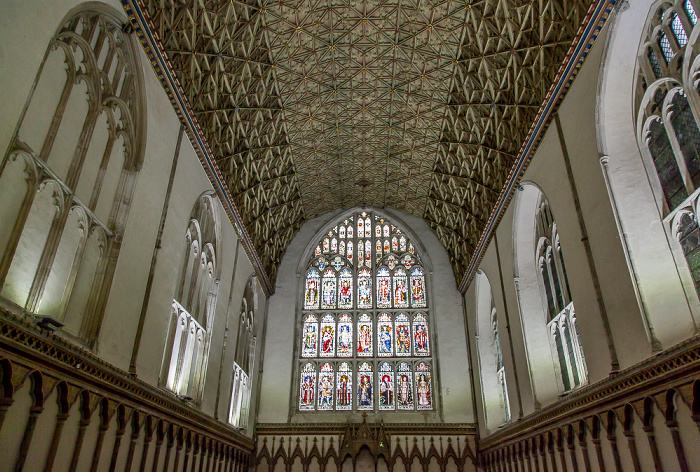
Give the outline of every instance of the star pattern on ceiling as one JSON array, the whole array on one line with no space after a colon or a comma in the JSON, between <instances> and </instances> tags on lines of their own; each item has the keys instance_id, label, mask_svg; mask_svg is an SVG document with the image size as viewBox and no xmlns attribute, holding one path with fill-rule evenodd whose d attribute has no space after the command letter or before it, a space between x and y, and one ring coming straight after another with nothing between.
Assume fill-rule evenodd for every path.
<instances>
[{"instance_id":1,"label":"star pattern on ceiling","mask_svg":"<svg viewBox=\"0 0 700 472\"><path fill-rule=\"evenodd\" d=\"M398 209L426 219L448 252L457 280L461 280L521 146L591 4L592 0L485 1L369 0L137 0L165 52L226 183L269 279L274 280L279 262L293 236L305 221L336 209L363 206Z\"/></svg>"}]
</instances>

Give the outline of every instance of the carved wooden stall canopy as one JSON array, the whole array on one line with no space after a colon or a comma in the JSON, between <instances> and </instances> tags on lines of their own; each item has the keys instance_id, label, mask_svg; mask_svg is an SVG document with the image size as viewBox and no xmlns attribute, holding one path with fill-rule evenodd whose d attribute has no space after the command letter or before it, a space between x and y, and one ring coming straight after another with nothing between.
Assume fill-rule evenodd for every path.
<instances>
[{"instance_id":1,"label":"carved wooden stall canopy","mask_svg":"<svg viewBox=\"0 0 700 472\"><path fill-rule=\"evenodd\" d=\"M356 466L359 458L366 450L374 462L375 468L382 457L388 471L400 470L411 471L414 460L423 471L438 470L442 472L449 470L475 470L477 462L476 451L476 429L474 425L414 424L401 424L367 423L365 414L362 423L327 424L273 425L257 424L256 429L257 441L256 463L258 472L274 472L279 465L284 465L284 470L306 472L313 469L321 472L346 470L343 465L348 459ZM312 467L314 460L319 469ZM430 467L431 461L437 468Z\"/></svg>"},{"instance_id":2,"label":"carved wooden stall canopy","mask_svg":"<svg viewBox=\"0 0 700 472\"><path fill-rule=\"evenodd\" d=\"M272 282L284 250L304 221L334 210L358 205L395 208L426 219L448 251L458 282L463 277L511 169L584 19L593 0L287 0L124 0L135 5L165 55L216 162L267 275Z\"/></svg>"}]
</instances>

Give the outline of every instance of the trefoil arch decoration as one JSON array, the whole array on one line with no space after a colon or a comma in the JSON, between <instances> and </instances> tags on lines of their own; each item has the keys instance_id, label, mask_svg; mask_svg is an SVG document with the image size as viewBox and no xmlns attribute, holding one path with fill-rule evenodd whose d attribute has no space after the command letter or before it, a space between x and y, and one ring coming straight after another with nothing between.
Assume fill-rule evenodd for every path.
<instances>
[{"instance_id":1,"label":"trefoil arch decoration","mask_svg":"<svg viewBox=\"0 0 700 472\"><path fill-rule=\"evenodd\" d=\"M296 400L292 410L297 412L352 411L430 411L436 409L434 352L435 346L427 287L429 279L424 268L422 246L391 217L372 210L354 210L338 216L325 232L312 241L303 262L301 279L297 363L295 380Z\"/></svg>"}]
</instances>

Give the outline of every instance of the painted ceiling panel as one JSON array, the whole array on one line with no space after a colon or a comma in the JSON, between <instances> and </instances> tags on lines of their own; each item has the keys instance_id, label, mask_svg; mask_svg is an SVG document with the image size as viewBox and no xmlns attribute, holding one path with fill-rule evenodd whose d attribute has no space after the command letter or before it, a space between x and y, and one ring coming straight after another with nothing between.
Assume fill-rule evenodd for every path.
<instances>
[{"instance_id":1,"label":"painted ceiling panel","mask_svg":"<svg viewBox=\"0 0 700 472\"><path fill-rule=\"evenodd\" d=\"M521 146L592 1L588 0L487 0L483 1L373 0L138 0L171 64L223 175L269 278L274 281L279 262L294 234L306 220L337 209L360 205L395 208L426 219L448 251L457 281L461 280Z\"/></svg>"}]
</instances>

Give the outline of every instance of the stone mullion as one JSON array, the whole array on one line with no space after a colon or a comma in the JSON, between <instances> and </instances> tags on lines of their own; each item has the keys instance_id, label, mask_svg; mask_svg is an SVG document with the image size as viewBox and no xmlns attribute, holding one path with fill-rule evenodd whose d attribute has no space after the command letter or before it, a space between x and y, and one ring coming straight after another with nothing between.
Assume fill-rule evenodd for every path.
<instances>
[{"instance_id":1,"label":"stone mullion","mask_svg":"<svg viewBox=\"0 0 700 472\"><path fill-rule=\"evenodd\" d=\"M8 241L4 254L0 258L0 290L4 285L5 280L9 271L28 217L36 195L38 191L37 181L39 183L39 178L36 174L32 173L27 180L27 192L14 225L13 230ZM0 414L5 415L2 413L2 405L0 405ZM0 416L0 428L2 425L2 420ZM37 159L34 155L30 159Z\"/></svg>"},{"instance_id":2,"label":"stone mullion","mask_svg":"<svg viewBox=\"0 0 700 472\"><path fill-rule=\"evenodd\" d=\"M55 40L54 47L60 47L69 58L63 62L69 62L66 81L62 90L58 104L54 112L53 117L42 146L38 153L39 157L42 161L47 162L60 126L76 79L74 58L69 45L60 40Z\"/></svg>"},{"instance_id":3,"label":"stone mullion","mask_svg":"<svg viewBox=\"0 0 700 472\"><path fill-rule=\"evenodd\" d=\"M38 308L55 259L58 248L63 234L73 202L74 190L78 182L84 160L95 128L100 107L100 94L96 91L94 96L90 94L90 105L88 113L84 120L83 125L65 183L71 192L65 196L67 201L58 219L54 221L45 245L27 301L26 308L29 312L36 312ZM87 233L84 239L88 237Z\"/></svg>"},{"instance_id":4,"label":"stone mullion","mask_svg":"<svg viewBox=\"0 0 700 472\"><path fill-rule=\"evenodd\" d=\"M111 159L115 141L116 141L116 131L112 128L117 125L112 124L110 127L108 140L103 153L103 156L98 173L89 202L87 203L90 211L95 212L96 207L107 169L110 159Z\"/></svg>"}]
</instances>

